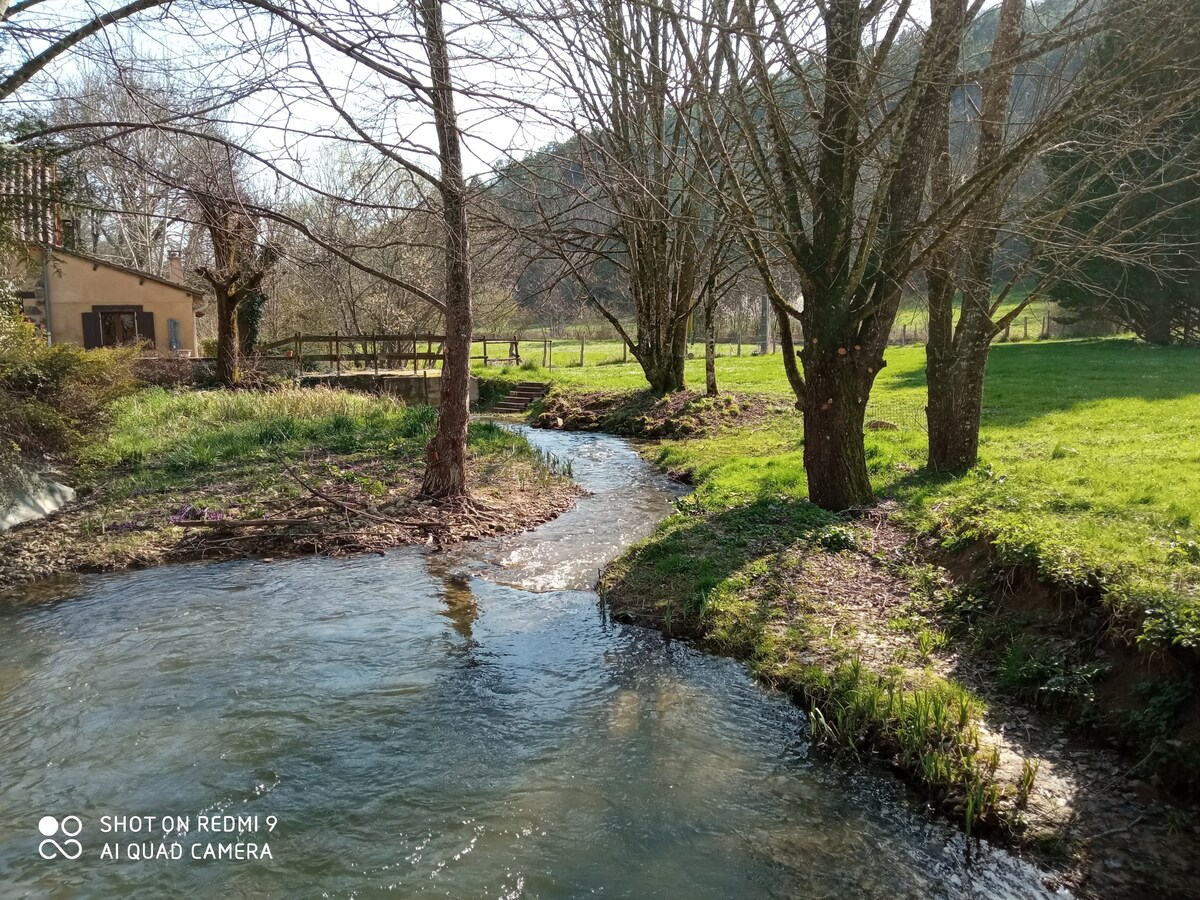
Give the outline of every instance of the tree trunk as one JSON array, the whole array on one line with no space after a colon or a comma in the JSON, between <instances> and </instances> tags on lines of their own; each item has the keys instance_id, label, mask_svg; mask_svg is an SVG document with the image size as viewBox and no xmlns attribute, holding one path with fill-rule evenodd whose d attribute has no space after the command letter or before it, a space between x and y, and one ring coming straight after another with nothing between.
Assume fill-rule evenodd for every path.
<instances>
[{"instance_id":1,"label":"tree trunk","mask_svg":"<svg viewBox=\"0 0 1200 900\"><path fill-rule=\"evenodd\" d=\"M241 298L237 304L235 316L239 354L242 361L256 356L261 321L266 298L261 292L254 291Z\"/></svg>"},{"instance_id":2,"label":"tree trunk","mask_svg":"<svg viewBox=\"0 0 1200 900\"><path fill-rule=\"evenodd\" d=\"M643 367L652 392L658 395L663 395L680 390L684 387L684 382L682 366L678 365L679 360L674 357L670 357L656 366L650 367Z\"/></svg>"},{"instance_id":3,"label":"tree trunk","mask_svg":"<svg viewBox=\"0 0 1200 900\"><path fill-rule=\"evenodd\" d=\"M984 376L992 339L998 330L991 310L994 261L1006 189L1000 185L979 200L967 224L965 236L934 253L926 270L930 311L926 370L928 390L927 417L929 433L928 469L937 472L960 472L977 464ZM1002 153L1017 52L1021 42L1025 0L1002 0L990 57L995 75L983 85L974 171L985 171ZM944 202L952 187L949 123L950 96L947 91L938 110L937 129L938 156L931 171L931 202L936 206ZM958 320L954 323L953 302L956 287L961 287L962 300Z\"/></svg>"},{"instance_id":4,"label":"tree trunk","mask_svg":"<svg viewBox=\"0 0 1200 900\"><path fill-rule=\"evenodd\" d=\"M825 509L837 511L866 506L873 502L873 494L866 466L864 432L865 410L872 379L863 377L850 357L826 354L812 358L807 353L804 362L805 397L802 403L804 418L804 459L810 500Z\"/></svg>"},{"instance_id":5,"label":"tree trunk","mask_svg":"<svg viewBox=\"0 0 1200 900\"><path fill-rule=\"evenodd\" d=\"M636 358L641 366L653 393L662 395L683 389L685 385L685 367L687 352L687 323L685 318L670 325L667 333L656 333L652 328L639 328L639 345L634 349Z\"/></svg>"},{"instance_id":6,"label":"tree trunk","mask_svg":"<svg viewBox=\"0 0 1200 900\"><path fill-rule=\"evenodd\" d=\"M977 464L985 369L990 341L984 336L982 349L973 353L939 355L928 346L926 371L928 386L927 416L929 435L928 468L935 472L961 472Z\"/></svg>"},{"instance_id":7,"label":"tree trunk","mask_svg":"<svg viewBox=\"0 0 1200 900\"><path fill-rule=\"evenodd\" d=\"M1170 306L1166 301L1151 300L1148 311L1145 317L1142 338L1149 343L1162 346L1166 346L1172 344L1172 336Z\"/></svg>"},{"instance_id":8,"label":"tree trunk","mask_svg":"<svg viewBox=\"0 0 1200 900\"><path fill-rule=\"evenodd\" d=\"M438 182L446 239L445 304L445 342L437 432L427 448L426 467L421 492L423 496L445 500L465 499L469 496L466 474L467 436L469 421L470 360L473 320L467 194L461 159L460 137L455 113L451 73L442 17L441 0L421 0L419 11L430 64L433 111L439 146L440 178Z\"/></svg>"},{"instance_id":9,"label":"tree trunk","mask_svg":"<svg viewBox=\"0 0 1200 900\"><path fill-rule=\"evenodd\" d=\"M217 345L216 376L219 383L226 388L234 388L239 380L238 361L238 348L236 322L236 299L227 295L217 294L217 322L218 326Z\"/></svg>"},{"instance_id":10,"label":"tree trunk","mask_svg":"<svg viewBox=\"0 0 1200 900\"><path fill-rule=\"evenodd\" d=\"M715 369L715 310L716 300L711 288L705 300L704 310L705 326L705 354L706 396L713 397L718 396L718 387Z\"/></svg>"}]
</instances>

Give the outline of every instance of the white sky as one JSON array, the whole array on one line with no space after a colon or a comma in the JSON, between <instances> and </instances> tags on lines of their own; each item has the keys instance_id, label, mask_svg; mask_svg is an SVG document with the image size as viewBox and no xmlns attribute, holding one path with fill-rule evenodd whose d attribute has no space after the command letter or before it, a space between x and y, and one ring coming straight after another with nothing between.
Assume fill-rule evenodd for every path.
<instances>
[{"instance_id":1,"label":"white sky","mask_svg":"<svg viewBox=\"0 0 1200 900\"><path fill-rule=\"evenodd\" d=\"M179 83L210 85L214 90L275 80L277 89L260 91L232 109L229 119L245 141L302 178L315 164L319 149L334 133L346 134L346 126L319 96L311 77L301 70L304 50L297 42L283 42L280 24L261 14L235 14L213 8L192 16L178 2L164 15L146 12L109 28L46 71L4 105L9 115L47 98L69 93L83 71L119 60L139 59L149 68L169 71ZM484 33L477 27L462 27L465 16L474 14L468 0L446 14L458 42L475 44L492 59L482 62L475 52L457 54L455 78L460 89L476 88L489 96L460 95L457 100L463 129L468 175L484 174L508 154L525 152L570 135L567 101L551 92L542 61L520 40ZM336 99L378 139L416 158L435 145L427 110L404 103L405 89L318 43L313 51L314 66ZM80 21L90 13L112 8L122 0L47 0L17 22L33 20L39 26ZM388 43L389 52L419 57L419 49L403 40L412 25L395 15L388 20L395 33ZM331 26L348 5L334 0L307 0L311 5L328 9ZM18 47L6 41L0 64L11 71ZM912 13L916 21L927 21L929 0L915 0ZM391 9L390 0L365 0L371 10ZM423 165L437 168L427 155Z\"/></svg>"}]
</instances>

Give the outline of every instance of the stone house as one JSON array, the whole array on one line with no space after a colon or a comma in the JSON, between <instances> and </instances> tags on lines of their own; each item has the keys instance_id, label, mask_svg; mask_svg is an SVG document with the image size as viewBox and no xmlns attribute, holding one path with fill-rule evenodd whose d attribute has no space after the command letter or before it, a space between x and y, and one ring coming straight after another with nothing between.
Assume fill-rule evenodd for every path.
<instances>
[{"instance_id":1,"label":"stone house","mask_svg":"<svg viewBox=\"0 0 1200 900\"><path fill-rule=\"evenodd\" d=\"M45 332L50 343L72 343L89 349L108 346L137 345L160 354L197 355L196 317L204 295L184 283L182 264L176 254L170 260L170 276L166 278L82 253L74 239L78 226L60 217L55 167L35 152L25 152L0 147L0 225L5 233L5 266L26 317Z\"/></svg>"},{"instance_id":2,"label":"stone house","mask_svg":"<svg viewBox=\"0 0 1200 900\"><path fill-rule=\"evenodd\" d=\"M43 329L52 343L71 343L87 348L136 344L163 354L197 356L196 309L203 296L182 283L182 268L177 257L170 261L179 281L163 278L61 247L29 247L26 280L16 288L26 317Z\"/></svg>"}]
</instances>

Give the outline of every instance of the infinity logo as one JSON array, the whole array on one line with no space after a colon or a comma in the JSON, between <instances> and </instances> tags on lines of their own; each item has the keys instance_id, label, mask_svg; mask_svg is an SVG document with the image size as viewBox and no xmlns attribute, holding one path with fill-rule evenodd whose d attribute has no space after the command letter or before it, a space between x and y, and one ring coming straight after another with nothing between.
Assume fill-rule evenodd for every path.
<instances>
[{"instance_id":1,"label":"infinity logo","mask_svg":"<svg viewBox=\"0 0 1200 900\"><path fill-rule=\"evenodd\" d=\"M43 859L55 859L58 855L70 860L78 859L82 853L82 844L73 838L82 832L82 821L76 816L70 815L63 818L61 822L52 816L43 816L38 823L39 832L47 838L39 844L38 851ZM60 832L66 839L61 844L52 838Z\"/></svg>"}]
</instances>

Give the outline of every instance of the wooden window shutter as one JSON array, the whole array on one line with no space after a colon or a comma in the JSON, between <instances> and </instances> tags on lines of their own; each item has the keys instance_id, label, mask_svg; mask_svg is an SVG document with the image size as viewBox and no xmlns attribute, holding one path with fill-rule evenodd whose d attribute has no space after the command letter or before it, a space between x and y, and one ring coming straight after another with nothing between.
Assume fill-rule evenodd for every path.
<instances>
[{"instance_id":1,"label":"wooden window shutter","mask_svg":"<svg viewBox=\"0 0 1200 900\"><path fill-rule=\"evenodd\" d=\"M102 347L102 337L100 317L99 312L83 312L82 317L82 326L85 349L93 349Z\"/></svg>"},{"instance_id":2,"label":"wooden window shutter","mask_svg":"<svg viewBox=\"0 0 1200 900\"><path fill-rule=\"evenodd\" d=\"M136 321L136 325L139 341L144 344L148 344L152 350L155 346L155 337L153 313L146 311L135 311Z\"/></svg>"}]
</instances>

